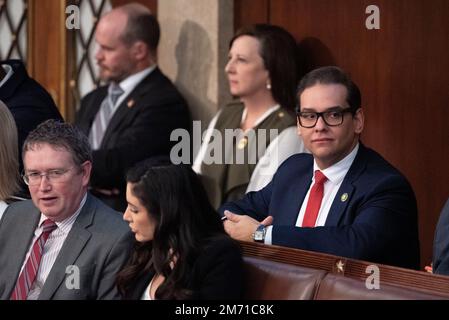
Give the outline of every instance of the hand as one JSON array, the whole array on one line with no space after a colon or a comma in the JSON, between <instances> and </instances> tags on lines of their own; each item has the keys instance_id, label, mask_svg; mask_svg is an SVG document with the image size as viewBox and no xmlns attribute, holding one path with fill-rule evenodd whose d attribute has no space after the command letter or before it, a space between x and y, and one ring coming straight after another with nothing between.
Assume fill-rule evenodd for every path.
<instances>
[{"instance_id":1,"label":"hand","mask_svg":"<svg viewBox=\"0 0 449 320\"><path fill-rule=\"evenodd\" d=\"M231 212L226 209L224 213L227 219L224 222L224 227L226 232L233 238L237 240L246 241L253 241L253 234L257 228L261 224L268 226L273 223L273 217L269 216L260 222L246 215L238 215Z\"/></svg>"}]
</instances>

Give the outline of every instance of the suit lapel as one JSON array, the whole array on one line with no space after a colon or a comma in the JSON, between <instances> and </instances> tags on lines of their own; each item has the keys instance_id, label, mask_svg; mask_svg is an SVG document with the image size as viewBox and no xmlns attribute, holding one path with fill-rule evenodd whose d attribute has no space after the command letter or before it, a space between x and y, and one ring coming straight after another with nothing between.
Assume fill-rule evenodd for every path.
<instances>
[{"instance_id":1,"label":"suit lapel","mask_svg":"<svg viewBox=\"0 0 449 320\"><path fill-rule=\"evenodd\" d=\"M92 197L88 194L86 202L71 229L49 274L38 299L43 300L49 300L54 294L65 278L67 266L74 265L76 260L92 235L86 228L91 225L96 211L96 206Z\"/></svg>"},{"instance_id":2,"label":"suit lapel","mask_svg":"<svg viewBox=\"0 0 449 320\"><path fill-rule=\"evenodd\" d=\"M14 248L14 252L19 254L18 259L11 259L12 265L5 270L1 270L0 272L10 273L7 277L11 281L9 285L7 285L5 292L12 291L19 276L22 265L25 261L26 255L31 246L31 242L33 238L35 230L39 222L40 218L40 211L33 206L31 212L27 213L33 218L27 219L23 219L20 222L20 233L18 229L17 231L19 236L17 236Z\"/></svg>"},{"instance_id":3,"label":"suit lapel","mask_svg":"<svg viewBox=\"0 0 449 320\"><path fill-rule=\"evenodd\" d=\"M296 224L301 207L306 195L312 181L313 169L313 160L311 161L312 165L307 171L307 172L299 182L293 185L292 191L290 194L291 198L287 202L294 206L293 211L285 210L285 212L292 212L292 215L286 215L286 219L289 221L279 221L280 224L291 225L295 226Z\"/></svg>"},{"instance_id":4,"label":"suit lapel","mask_svg":"<svg viewBox=\"0 0 449 320\"><path fill-rule=\"evenodd\" d=\"M84 121L79 124L82 131L88 136L94 120L97 113L98 113L102 103L107 94L107 86L103 86L105 87L99 88L100 92L99 94L94 96L92 102L89 106L86 111L87 114L88 112L87 118L86 116L87 121Z\"/></svg>"},{"instance_id":5,"label":"suit lapel","mask_svg":"<svg viewBox=\"0 0 449 320\"><path fill-rule=\"evenodd\" d=\"M355 190L354 183L365 169L366 165L366 148L360 142L358 152L356 157L344 179L335 197L326 220L325 226L335 226L339 225L349 203L351 202L353 194Z\"/></svg>"}]
</instances>

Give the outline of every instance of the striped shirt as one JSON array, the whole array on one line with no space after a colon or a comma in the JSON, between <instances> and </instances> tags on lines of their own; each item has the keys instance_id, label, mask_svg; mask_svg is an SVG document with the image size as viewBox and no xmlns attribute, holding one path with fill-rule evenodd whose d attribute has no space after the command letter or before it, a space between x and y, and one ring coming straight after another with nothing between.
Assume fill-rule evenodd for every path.
<instances>
[{"instance_id":1,"label":"striped shirt","mask_svg":"<svg viewBox=\"0 0 449 320\"><path fill-rule=\"evenodd\" d=\"M77 211L73 215L62 221L56 223L57 227L49 236L44 246L41 260L36 278L31 288L27 298L29 300L37 300L55 261L65 241L67 236L86 201L87 194L85 194ZM21 273L31 252L32 247L36 239L40 236L43 231L43 222L48 218L42 213L39 221L38 228L36 229L28 251L22 266Z\"/></svg>"}]
</instances>

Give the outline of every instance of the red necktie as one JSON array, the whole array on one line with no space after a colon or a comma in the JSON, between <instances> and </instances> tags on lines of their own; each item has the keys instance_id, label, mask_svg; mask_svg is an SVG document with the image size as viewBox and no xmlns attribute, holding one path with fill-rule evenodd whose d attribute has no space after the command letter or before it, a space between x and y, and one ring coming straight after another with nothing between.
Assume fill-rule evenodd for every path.
<instances>
[{"instance_id":1,"label":"red necktie","mask_svg":"<svg viewBox=\"0 0 449 320\"><path fill-rule=\"evenodd\" d=\"M305 213L303 220L302 227L315 227L316 220L319 212L324 192L324 184L327 178L321 171L317 170L315 172L315 182L311 189Z\"/></svg>"},{"instance_id":2,"label":"red necktie","mask_svg":"<svg viewBox=\"0 0 449 320\"><path fill-rule=\"evenodd\" d=\"M41 235L37 238L33 245L31 252L27 261L16 283L16 285L10 299L13 300L26 300L29 292L32 286L38 272L44 246L50 234L57 226L52 220L48 219L43 222L43 231Z\"/></svg>"}]
</instances>

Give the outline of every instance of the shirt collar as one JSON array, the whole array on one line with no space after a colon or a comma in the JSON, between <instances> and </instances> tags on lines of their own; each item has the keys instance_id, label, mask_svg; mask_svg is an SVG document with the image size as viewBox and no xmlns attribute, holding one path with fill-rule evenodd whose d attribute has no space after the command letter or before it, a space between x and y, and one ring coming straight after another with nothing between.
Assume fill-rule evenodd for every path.
<instances>
[{"instance_id":1,"label":"shirt collar","mask_svg":"<svg viewBox=\"0 0 449 320\"><path fill-rule=\"evenodd\" d=\"M5 64L1 64L3 65L0 65L1 68L2 66L6 73L5 77L0 81L0 87L4 85L11 76L12 78L13 72L14 74L13 68L9 65Z\"/></svg>"},{"instance_id":2,"label":"shirt collar","mask_svg":"<svg viewBox=\"0 0 449 320\"><path fill-rule=\"evenodd\" d=\"M57 226L62 232L67 233L70 231L73 224L80 213L86 201L87 197L87 193L86 193L80 203L80 205L73 215L72 215L64 220L63 221L55 222ZM39 228L41 228L42 227L42 223L47 219L48 219L42 212L41 215L39 223Z\"/></svg>"},{"instance_id":3,"label":"shirt collar","mask_svg":"<svg viewBox=\"0 0 449 320\"><path fill-rule=\"evenodd\" d=\"M271 114L276 111L281 107L279 106L281 105L277 104L271 107L258 118L254 125L254 127L256 127ZM245 120L247 115L247 111L246 107L245 107L242 114L241 125Z\"/></svg>"},{"instance_id":4,"label":"shirt collar","mask_svg":"<svg viewBox=\"0 0 449 320\"><path fill-rule=\"evenodd\" d=\"M139 83L154 70L157 66L156 64L153 65L143 70L128 77L120 82L119 85L126 95L130 93L137 85Z\"/></svg>"},{"instance_id":5,"label":"shirt collar","mask_svg":"<svg viewBox=\"0 0 449 320\"><path fill-rule=\"evenodd\" d=\"M319 168L315 160L314 161L314 171L319 170L326 176L329 181L336 185L340 183L344 178L352 164L357 154L359 147L359 143L358 143L349 154L344 158L335 164L323 170Z\"/></svg>"}]
</instances>

